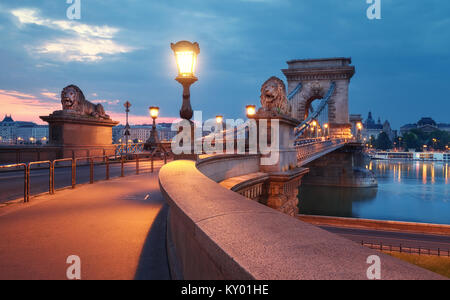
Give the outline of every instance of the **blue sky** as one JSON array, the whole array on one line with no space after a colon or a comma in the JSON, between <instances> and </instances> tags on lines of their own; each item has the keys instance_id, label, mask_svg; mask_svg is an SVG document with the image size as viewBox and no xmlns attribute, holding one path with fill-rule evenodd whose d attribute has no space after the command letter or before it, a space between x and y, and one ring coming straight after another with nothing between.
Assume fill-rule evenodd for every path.
<instances>
[{"instance_id":1,"label":"blue sky","mask_svg":"<svg viewBox=\"0 0 450 300\"><path fill-rule=\"evenodd\" d=\"M123 103L128 100L132 103L133 123L150 122L147 109L151 105L161 106L161 117L177 118L181 102L181 86L175 81L176 67L169 43L181 40L197 41L201 48L197 75L200 79L191 89L192 104L194 109L203 111L204 117L213 117L218 113L230 118L243 118L246 104L259 104L260 85L269 77L274 75L286 80L280 70L287 67L286 62L291 59L351 56L357 71L350 84L350 112L366 115L370 109L376 118L389 119L395 129L406 123L413 123L423 116L430 116L439 122L450 122L450 16L450 2L441 0L416 1L400 0L382 0L382 20L368 20L366 16L366 0L202 0L144 0L81 0L81 20L71 21L65 16L68 5L65 0L0 0L0 116L10 112L17 119L28 119L36 121L38 116L60 108L59 93L64 86L74 83L81 88L89 100L101 102L114 118L123 121Z\"/></svg>"}]
</instances>

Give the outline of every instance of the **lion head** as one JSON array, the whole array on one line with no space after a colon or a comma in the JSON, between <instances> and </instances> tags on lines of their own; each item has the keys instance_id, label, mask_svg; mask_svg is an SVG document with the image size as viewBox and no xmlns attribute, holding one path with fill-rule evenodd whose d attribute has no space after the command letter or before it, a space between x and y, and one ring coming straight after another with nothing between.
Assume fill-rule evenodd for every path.
<instances>
[{"instance_id":1,"label":"lion head","mask_svg":"<svg viewBox=\"0 0 450 300\"><path fill-rule=\"evenodd\" d=\"M287 99L286 94L286 88L284 82L280 79L276 77L272 77L266 81L262 86L261 91L261 101L262 107L270 111L274 111L286 115L290 114L290 106Z\"/></svg>"},{"instance_id":2,"label":"lion head","mask_svg":"<svg viewBox=\"0 0 450 300\"><path fill-rule=\"evenodd\" d=\"M61 101L63 108L63 109L76 110L79 104L84 101L86 100L84 95L80 88L74 85L69 85L62 90L61 95Z\"/></svg>"}]
</instances>

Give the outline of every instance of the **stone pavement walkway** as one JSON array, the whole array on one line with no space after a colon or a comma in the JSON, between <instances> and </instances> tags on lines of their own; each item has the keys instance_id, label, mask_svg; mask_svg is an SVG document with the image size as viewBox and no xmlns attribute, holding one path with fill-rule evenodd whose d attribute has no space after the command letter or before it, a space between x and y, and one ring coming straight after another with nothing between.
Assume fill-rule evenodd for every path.
<instances>
[{"instance_id":1,"label":"stone pavement walkway","mask_svg":"<svg viewBox=\"0 0 450 300\"><path fill-rule=\"evenodd\" d=\"M67 279L66 272L70 265L65 262L70 255L78 255L81 260L81 280L100 279L169 279L165 240L167 207L159 190L157 169L155 173L114 179L81 186L74 190L69 189L57 192L54 196L46 195L31 199L31 203L17 205L0 209L0 279Z\"/></svg>"}]
</instances>

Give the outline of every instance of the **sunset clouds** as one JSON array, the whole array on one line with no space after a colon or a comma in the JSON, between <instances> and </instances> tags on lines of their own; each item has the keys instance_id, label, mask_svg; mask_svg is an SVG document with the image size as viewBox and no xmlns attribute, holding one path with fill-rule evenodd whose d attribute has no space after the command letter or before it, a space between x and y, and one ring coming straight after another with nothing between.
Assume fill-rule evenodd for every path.
<instances>
[{"instance_id":1,"label":"sunset clouds","mask_svg":"<svg viewBox=\"0 0 450 300\"><path fill-rule=\"evenodd\" d=\"M118 28L106 26L94 26L80 23L76 21L62 20L58 20L42 17L38 9L30 8L19 8L11 11L11 14L17 18L20 26L32 25L43 26L50 29L61 32L68 37L58 38L43 42L39 45L30 47L31 51L38 53L52 55L52 57L62 61L95 62L103 59L104 55L112 55L130 52L133 48L119 43L114 40L115 35L119 32Z\"/></svg>"},{"instance_id":2,"label":"sunset clouds","mask_svg":"<svg viewBox=\"0 0 450 300\"><path fill-rule=\"evenodd\" d=\"M47 124L40 119L39 116L45 116L50 114L54 111L63 109L62 108L59 95L55 93L44 91L37 96L16 91L4 90L0 90L0 120L5 115L10 113L15 121L31 121L40 124ZM105 108L107 113L114 120L125 123L125 113L110 111L114 107L125 102L126 101L114 100L92 100L93 103L101 103ZM148 115L139 115L132 112L129 116L129 122L134 125L143 124L151 124L152 120ZM158 123L168 122L170 123L178 119L170 117L162 117L157 119Z\"/></svg>"},{"instance_id":3,"label":"sunset clouds","mask_svg":"<svg viewBox=\"0 0 450 300\"><path fill-rule=\"evenodd\" d=\"M149 106L159 106L162 117L178 117L182 99L182 87L175 80L177 70L170 44L182 40L196 41L200 44L201 52L198 58L197 76L200 80L191 87L192 108L203 112L204 118L212 118L220 114L227 118L245 118L245 105L260 103L260 86L272 75L287 81L280 69L287 68L286 61L293 59L350 56L357 70L349 88L349 112L367 116L368 111L390 121L394 128L430 115L439 122L448 122L449 102L445 95L450 94L450 58L449 1L430 0L425 4L408 0L383 1L383 20L369 21L366 15L368 4L363 0L346 1L320 0L229 0L225 1L175 0L151 0L95 1L81 0L81 20L69 20L66 13L69 6L65 0L0 1L0 99L0 115L10 113L32 118L59 105L60 90L71 83L79 86L89 100L102 104L111 115L123 122L123 102L127 100L132 103L133 122L151 122L147 118ZM397 114L406 108L408 113Z\"/></svg>"}]
</instances>

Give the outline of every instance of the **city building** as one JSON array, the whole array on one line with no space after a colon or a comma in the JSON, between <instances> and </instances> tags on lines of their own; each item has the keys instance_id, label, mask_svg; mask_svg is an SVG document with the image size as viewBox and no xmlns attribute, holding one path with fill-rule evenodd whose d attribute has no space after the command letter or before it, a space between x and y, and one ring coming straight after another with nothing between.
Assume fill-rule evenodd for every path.
<instances>
[{"instance_id":1,"label":"city building","mask_svg":"<svg viewBox=\"0 0 450 300\"><path fill-rule=\"evenodd\" d=\"M5 115L4 119L0 123L0 143L8 144L12 144L14 142L15 138L15 132L16 124L12 118L11 116Z\"/></svg>"},{"instance_id":2,"label":"city building","mask_svg":"<svg viewBox=\"0 0 450 300\"><path fill-rule=\"evenodd\" d=\"M136 125L130 126L130 135L128 139L134 142L142 143L147 141L151 134L152 129L152 125L144 124L142 125ZM156 125L159 138L160 141L171 141L176 134L176 132L171 130L172 123L160 123ZM125 136L124 138L125 126L123 125L119 125L113 128L113 143L118 144L125 143Z\"/></svg>"},{"instance_id":3,"label":"city building","mask_svg":"<svg viewBox=\"0 0 450 300\"><path fill-rule=\"evenodd\" d=\"M438 130L450 132L450 124L442 123L439 124L434 121L431 117L422 117L417 123L413 124L406 124L401 127L400 130L401 135L403 135L413 129L417 129L422 131L428 133Z\"/></svg>"},{"instance_id":4,"label":"city building","mask_svg":"<svg viewBox=\"0 0 450 300\"><path fill-rule=\"evenodd\" d=\"M372 135L376 139L380 133L385 132L388 136L391 141L395 139L397 135L397 131L392 129L390 125L389 121L386 120L384 123L381 123L381 119L379 117L377 122L376 123L370 111L368 114L368 118L363 122L363 126L362 135L363 139L369 140Z\"/></svg>"},{"instance_id":5,"label":"city building","mask_svg":"<svg viewBox=\"0 0 450 300\"><path fill-rule=\"evenodd\" d=\"M0 123L0 143L5 144L47 144L49 135L49 129L47 125L37 125L36 123L30 122L14 121L11 115L6 115Z\"/></svg>"}]
</instances>

